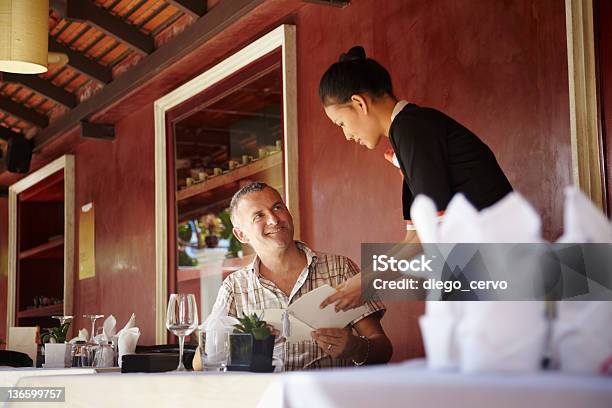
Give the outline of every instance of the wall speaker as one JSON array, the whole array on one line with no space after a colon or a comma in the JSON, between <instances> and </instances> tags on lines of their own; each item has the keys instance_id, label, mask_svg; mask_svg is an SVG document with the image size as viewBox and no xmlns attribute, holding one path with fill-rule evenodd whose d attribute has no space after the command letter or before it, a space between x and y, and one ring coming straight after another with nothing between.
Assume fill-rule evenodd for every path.
<instances>
[{"instance_id":1,"label":"wall speaker","mask_svg":"<svg viewBox=\"0 0 612 408\"><path fill-rule=\"evenodd\" d=\"M8 145L6 155L6 164L9 172L18 173L28 173L29 171L32 154L33 145L32 141L22 137L13 137L8 140Z\"/></svg>"}]
</instances>

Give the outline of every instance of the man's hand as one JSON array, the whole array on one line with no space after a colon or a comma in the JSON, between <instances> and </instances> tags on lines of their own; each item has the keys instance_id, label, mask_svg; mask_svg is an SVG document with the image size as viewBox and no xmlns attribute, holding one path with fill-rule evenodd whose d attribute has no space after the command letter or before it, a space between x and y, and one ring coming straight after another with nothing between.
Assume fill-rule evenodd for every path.
<instances>
[{"instance_id":1,"label":"man's hand","mask_svg":"<svg viewBox=\"0 0 612 408\"><path fill-rule=\"evenodd\" d=\"M336 312L349 310L359 306L362 304L361 299L361 273L360 273L353 276L344 282L334 288L338 291L324 300L320 305L321 309L327 306L327 305L336 303L335 308Z\"/></svg>"},{"instance_id":2,"label":"man's hand","mask_svg":"<svg viewBox=\"0 0 612 408\"><path fill-rule=\"evenodd\" d=\"M281 332L274 327L274 326L270 324L266 324L266 326L270 332L271 336L275 336L275 344L280 342L283 339L281 335Z\"/></svg>"},{"instance_id":3,"label":"man's hand","mask_svg":"<svg viewBox=\"0 0 612 408\"><path fill-rule=\"evenodd\" d=\"M359 359L363 353L364 340L357 336L353 335L351 329L324 328L312 332L311 335L321 350L326 354L335 358L346 359Z\"/></svg>"}]
</instances>

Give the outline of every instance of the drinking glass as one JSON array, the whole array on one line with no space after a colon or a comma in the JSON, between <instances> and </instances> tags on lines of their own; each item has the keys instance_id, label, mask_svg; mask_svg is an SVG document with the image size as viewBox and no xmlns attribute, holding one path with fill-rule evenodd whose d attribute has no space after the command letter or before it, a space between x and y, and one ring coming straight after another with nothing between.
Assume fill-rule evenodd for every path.
<instances>
[{"instance_id":1,"label":"drinking glass","mask_svg":"<svg viewBox=\"0 0 612 408\"><path fill-rule=\"evenodd\" d=\"M98 318L102 318L105 316L103 315L92 314L90 315L83 315L84 318L86 318L90 319L92 325L91 328L89 343L94 345L95 331L95 322Z\"/></svg>"},{"instance_id":2,"label":"drinking glass","mask_svg":"<svg viewBox=\"0 0 612 408\"><path fill-rule=\"evenodd\" d=\"M50 316L54 319L58 319L60 321L60 325L62 325L66 322L71 321L73 318L73 316L61 315Z\"/></svg>"},{"instance_id":3,"label":"drinking glass","mask_svg":"<svg viewBox=\"0 0 612 408\"><path fill-rule=\"evenodd\" d=\"M229 360L230 351L229 336L229 332L224 330L212 330L208 332L200 331L200 353L203 371L225 371Z\"/></svg>"},{"instance_id":4,"label":"drinking glass","mask_svg":"<svg viewBox=\"0 0 612 408\"><path fill-rule=\"evenodd\" d=\"M196 302L194 294L171 294L168 305L166 324L167 329L179 338L179 363L176 371L186 371L183 361L184 337L191 334L198 327L198 318Z\"/></svg>"}]
</instances>

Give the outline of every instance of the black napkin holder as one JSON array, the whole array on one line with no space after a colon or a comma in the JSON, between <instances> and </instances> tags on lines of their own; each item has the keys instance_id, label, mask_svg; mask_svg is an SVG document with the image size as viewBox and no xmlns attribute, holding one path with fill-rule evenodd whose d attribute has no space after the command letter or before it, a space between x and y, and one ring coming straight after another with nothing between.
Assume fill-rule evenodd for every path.
<instances>
[{"instance_id":1,"label":"black napkin holder","mask_svg":"<svg viewBox=\"0 0 612 408\"><path fill-rule=\"evenodd\" d=\"M137 347L137 354L130 354L122 356L122 362L121 373L133 373L140 372L151 373L171 371L176 370L178 365L179 355L177 351L177 347L173 345L163 345L159 346L141 346ZM195 347L186 346L183 355L183 362L186 369L192 370L192 363L195 351Z\"/></svg>"}]
</instances>

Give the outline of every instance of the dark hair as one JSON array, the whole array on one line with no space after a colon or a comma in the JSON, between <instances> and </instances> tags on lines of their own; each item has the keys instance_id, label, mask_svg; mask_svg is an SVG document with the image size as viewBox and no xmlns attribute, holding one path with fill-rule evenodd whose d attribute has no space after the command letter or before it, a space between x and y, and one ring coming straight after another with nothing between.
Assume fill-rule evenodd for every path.
<instances>
[{"instance_id":1,"label":"dark hair","mask_svg":"<svg viewBox=\"0 0 612 408\"><path fill-rule=\"evenodd\" d=\"M266 188L273 188L263 182L253 182L239 189L233 196L230 203L229 211L232 224L235 224L235 211L241 199L246 195L254 192L258 192L263 190Z\"/></svg>"},{"instance_id":2,"label":"dark hair","mask_svg":"<svg viewBox=\"0 0 612 408\"><path fill-rule=\"evenodd\" d=\"M332 104L340 104L348 102L352 95L367 93L374 97L380 97L386 94L393 96L392 83L391 78L387 70L375 60L366 57L365 49L361 46L354 46L346 53L341 54L339 61L330 66L321 79L319 87L319 94L322 104L325 106Z\"/></svg>"}]
</instances>

